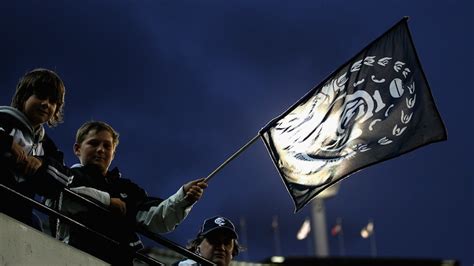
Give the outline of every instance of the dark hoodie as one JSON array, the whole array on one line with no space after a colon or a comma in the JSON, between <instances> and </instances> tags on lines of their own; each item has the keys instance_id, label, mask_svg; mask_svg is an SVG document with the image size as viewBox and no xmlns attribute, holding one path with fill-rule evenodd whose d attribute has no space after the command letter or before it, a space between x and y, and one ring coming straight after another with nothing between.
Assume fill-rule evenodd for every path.
<instances>
[{"instance_id":1,"label":"dark hoodie","mask_svg":"<svg viewBox=\"0 0 474 266\"><path fill-rule=\"evenodd\" d=\"M42 174L41 175L39 170L35 176L23 176L17 170L16 162L11 153L12 141L21 145L27 154L35 156L44 162L52 159L58 162L63 162L63 153L59 151L53 141L46 135L43 127L41 126L35 131L27 118L22 112L15 108L7 106L0 106L0 183L5 185L31 198L38 194L49 197L54 197L58 195L60 188L67 184L67 180L59 179L51 179ZM12 217L29 225L34 226L32 218L32 208L27 206L22 202L18 202L12 195L2 192L0 196L0 211ZM44 163L44 169L47 163Z\"/></svg>"}]
</instances>

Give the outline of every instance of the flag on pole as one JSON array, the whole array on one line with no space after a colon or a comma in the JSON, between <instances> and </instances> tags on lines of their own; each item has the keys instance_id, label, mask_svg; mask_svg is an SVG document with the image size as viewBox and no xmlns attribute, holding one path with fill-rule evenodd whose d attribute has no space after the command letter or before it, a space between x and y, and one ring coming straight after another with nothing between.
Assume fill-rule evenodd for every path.
<instances>
[{"instance_id":1,"label":"flag on pole","mask_svg":"<svg viewBox=\"0 0 474 266\"><path fill-rule=\"evenodd\" d=\"M407 17L403 19L334 72L280 116L272 120L259 132L291 196L298 211L323 190L351 174L365 167L393 158L422 146L447 139L446 130L436 107L410 35L407 23Z\"/></svg>"},{"instance_id":2,"label":"flag on pole","mask_svg":"<svg viewBox=\"0 0 474 266\"><path fill-rule=\"evenodd\" d=\"M342 226L342 218L338 217L335 224L334 225L331 229L331 235L338 238L339 254L340 256L344 256L345 254L344 238L344 234Z\"/></svg>"},{"instance_id":3,"label":"flag on pole","mask_svg":"<svg viewBox=\"0 0 474 266\"><path fill-rule=\"evenodd\" d=\"M331 234L332 236L336 236L340 234L341 232L342 234L342 226L339 224L335 224L331 229Z\"/></svg>"}]
</instances>

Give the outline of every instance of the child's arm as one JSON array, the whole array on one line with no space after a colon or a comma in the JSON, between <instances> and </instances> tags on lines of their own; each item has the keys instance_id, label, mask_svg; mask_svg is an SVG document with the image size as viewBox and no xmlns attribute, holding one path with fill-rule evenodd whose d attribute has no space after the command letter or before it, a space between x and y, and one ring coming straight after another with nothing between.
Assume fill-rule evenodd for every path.
<instances>
[{"instance_id":1,"label":"child's arm","mask_svg":"<svg viewBox=\"0 0 474 266\"><path fill-rule=\"evenodd\" d=\"M17 165L16 167L18 171L20 171L21 174L25 176L29 176L34 175L37 171L42 165L42 161L39 159L33 156L27 155L25 159L19 162L17 158Z\"/></svg>"},{"instance_id":2,"label":"child's arm","mask_svg":"<svg viewBox=\"0 0 474 266\"><path fill-rule=\"evenodd\" d=\"M96 202L109 209L113 213L124 216L127 212L126 203L119 198L114 197L108 192L104 191L94 188L93 182L90 180L94 177L89 177L85 175L82 171L77 170L81 168L74 168L70 171L75 175L68 186L70 190L82 196L84 196Z\"/></svg>"},{"instance_id":3,"label":"child's arm","mask_svg":"<svg viewBox=\"0 0 474 266\"><path fill-rule=\"evenodd\" d=\"M98 203L107 208L113 213L118 215L125 216L127 212L126 203L119 198L112 198L108 192L103 191L90 187L80 186L82 187L74 187L70 188L70 190L95 202Z\"/></svg>"},{"instance_id":4,"label":"child's arm","mask_svg":"<svg viewBox=\"0 0 474 266\"><path fill-rule=\"evenodd\" d=\"M65 166L61 163L51 158L47 157L41 159L41 165L32 175L28 177L31 181L36 192L41 195L50 198L56 198L63 189L75 179L73 174L69 168ZM77 178L77 181L80 181L80 178Z\"/></svg>"},{"instance_id":5,"label":"child's arm","mask_svg":"<svg viewBox=\"0 0 474 266\"><path fill-rule=\"evenodd\" d=\"M9 160L13 167L18 170L21 174L26 175L31 175L35 173L37 169L41 166L41 161L36 158L32 156L28 156L23 147L14 141L13 142L13 137L9 135L0 126L0 153L3 158Z\"/></svg>"},{"instance_id":6,"label":"child's arm","mask_svg":"<svg viewBox=\"0 0 474 266\"><path fill-rule=\"evenodd\" d=\"M23 148L18 143L14 142L12 142L11 145L11 150L10 148L11 153L14 157L15 158L17 163L21 163L26 161L27 159L27 155Z\"/></svg>"},{"instance_id":7,"label":"child's arm","mask_svg":"<svg viewBox=\"0 0 474 266\"><path fill-rule=\"evenodd\" d=\"M125 216L127 212L126 203L119 198L110 198L110 201L109 208L112 213L115 213L120 215Z\"/></svg>"},{"instance_id":8,"label":"child's arm","mask_svg":"<svg viewBox=\"0 0 474 266\"><path fill-rule=\"evenodd\" d=\"M109 193L90 187L80 186L78 187L74 187L68 188L73 192L92 200L92 201L100 204L106 207L110 206L112 202L112 200Z\"/></svg>"},{"instance_id":9,"label":"child's arm","mask_svg":"<svg viewBox=\"0 0 474 266\"><path fill-rule=\"evenodd\" d=\"M11 152L13 140L13 137L9 135L5 132L4 128L0 126L0 154L2 155L8 152Z\"/></svg>"},{"instance_id":10,"label":"child's arm","mask_svg":"<svg viewBox=\"0 0 474 266\"><path fill-rule=\"evenodd\" d=\"M136 218L137 223L144 225L149 230L156 233L165 233L174 230L178 224L182 222L188 215L194 203L201 198L203 191L208 185L202 181L205 179L199 179L190 182L181 187L176 193L160 203L150 207L142 209L137 213Z\"/></svg>"},{"instance_id":11,"label":"child's arm","mask_svg":"<svg viewBox=\"0 0 474 266\"><path fill-rule=\"evenodd\" d=\"M26 159L27 155L23 148L17 143L13 141L13 137L7 134L4 129L0 126L0 153L3 157L4 156L9 153L12 157L13 155L13 160L17 163L24 162Z\"/></svg>"}]
</instances>

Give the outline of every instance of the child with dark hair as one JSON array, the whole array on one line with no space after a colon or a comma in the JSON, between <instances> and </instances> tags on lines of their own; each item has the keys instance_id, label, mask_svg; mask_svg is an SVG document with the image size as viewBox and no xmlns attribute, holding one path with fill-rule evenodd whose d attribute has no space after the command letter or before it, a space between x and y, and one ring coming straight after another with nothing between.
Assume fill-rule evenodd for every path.
<instances>
[{"instance_id":1,"label":"child with dark hair","mask_svg":"<svg viewBox=\"0 0 474 266\"><path fill-rule=\"evenodd\" d=\"M68 180L62 178L50 180L48 176L38 174L38 169L47 167L43 162L51 158L58 162L63 162L63 154L59 151L54 143L45 133L44 124L52 127L62 122L65 90L64 84L60 77L53 71L39 68L26 73L20 80L18 84L10 106L0 106L0 183L5 185L29 197L33 197L37 194L53 196L55 189L67 184ZM0 211L17 219L32 226L32 209L24 204L16 204L12 198L2 193L0 197Z\"/></svg>"}]
</instances>

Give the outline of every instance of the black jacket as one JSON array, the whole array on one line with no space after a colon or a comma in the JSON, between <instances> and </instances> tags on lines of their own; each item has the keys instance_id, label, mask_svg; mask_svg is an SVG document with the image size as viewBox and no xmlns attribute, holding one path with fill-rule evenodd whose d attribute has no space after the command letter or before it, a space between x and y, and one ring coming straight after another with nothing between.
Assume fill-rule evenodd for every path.
<instances>
[{"instance_id":1,"label":"black jacket","mask_svg":"<svg viewBox=\"0 0 474 266\"><path fill-rule=\"evenodd\" d=\"M51 139L46 135L42 125L38 130L34 131L25 115L13 107L0 106L0 183L5 185L31 198L36 194L51 197L56 197L61 189L68 181L64 179L55 179L43 174L47 168L47 162L52 159L56 162L63 162L63 153L59 150ZM23 176L17 171L15 160L12 158L11 149L12 142L19 143L24 149L27 154L35 156L45 162L41 170L34 176ZM8 194L2 192L0 196L0 211L27 224L32 225L32 208L25 205L25 202L17 202L16 198Z\"/></svg>"},{"instance_id":2,"label":"black jacket","mask_svg":"<svg viewBox=\"0 0 474 266\"><path fill-rule=\"evenodd\" d=\"M156 206L163 201L158 198L148 197L145 191L137 185L128 179L122 178L120 173L116 167L105 176L103 176L98 169L93 166L80 166L66 170L66 175L73 176L71 184L68 187L72 189L83 187L86 189L95 189L109 194L111 198L119 198L126 203L126 216L121 216L109 212L104 214L103 209L96 208L67 193L62 193L60 207L60 211L65 214L74 218L88 227L118 242L120 247L116 246L96 235L85 232L78 228L61 224L58 233L58 237L66 242L99 258L113 264L130 264L132 260L131 254L126 251L135 251L143 248L142 243L135 230L137 224L136 219L137 212L143 210L147 210L152 206ZM95 202L95 197L86 197ZM98 205L102 205L102 202L97 201Z\"/></svg>"}]
</instances>

